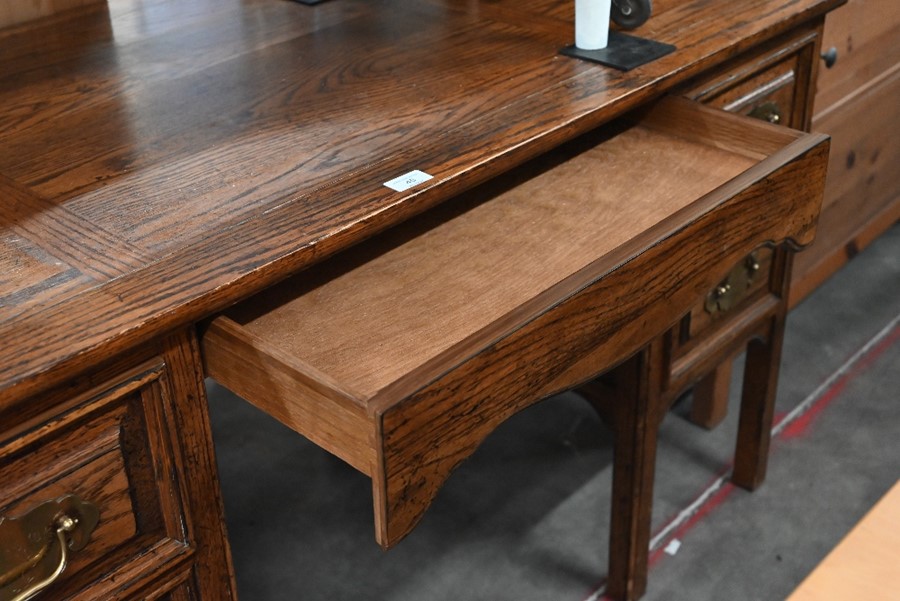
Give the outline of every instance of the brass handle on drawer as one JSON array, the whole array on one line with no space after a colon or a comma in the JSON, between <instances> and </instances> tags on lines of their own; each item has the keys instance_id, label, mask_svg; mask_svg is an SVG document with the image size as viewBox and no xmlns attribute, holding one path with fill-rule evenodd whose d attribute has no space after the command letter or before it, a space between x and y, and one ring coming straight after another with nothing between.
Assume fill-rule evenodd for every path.
<instances>
[{"instance_id":1,"label":"brass handle on drawer","mask_svg":"<svg viewBox=\"0 0 900 601\"><path fill-rule=\"evenodd\" d=\"M707 295L705 306L706 311L712 315L727 311L741 300L744 294L751 286L761 267L756 253L751 253L743 262L735 267L722 282Z\"/></svg>"},{"instance_id":2,"label":"brass handle on drawer","mask_svg":"<svg viewBox=\"0 0 900 601\"><path fill-rule=\"evenodd\" d=\"M60 548L60 557L56 568L48 577L32 585L14 597L12 601L26 601L30 599L53 583L63 572L67 566L68 562L68 549L69 543L67 534L76 528L77 521L71 517L63 515L55 522L55 530ZM52 538L41 549L34 559L38 560L48 553L52 544Z\"/></svg>"},{"instance_id":3,"label":"brass handle on drawer","mask_svg":"<svg viewBox=\"0 0 900 601\"><path fill-rule=\"evenodd\" d=\"M73 495L67 495L56 500L46 502L34 508L22 517L0 519L0 569L5 570L0 575L0 601L26 601L33 598L57 580L67 567L70 551L78 551L86 545L99 520L99 510L92 504L84 501ZM45 572L52 568L52 572L35 583L27 578L40 568ZM53 546L59 543L59 558L54 560ZM34 551L36 545L41 545Z\"/></svg>"},{"instance_id":4,"label":"brass handle on drawer","mask_svg":"<svg viewBox=\"0 0 900 601\"><path fill-rule=\"evenodd\" d=\"M754 108L748 115L751 117L767 121L774 124L779 124L782 119L782 112L779 106L775 103L770 101L771 102L766 102Z\"/></svg>"}]
</instances>

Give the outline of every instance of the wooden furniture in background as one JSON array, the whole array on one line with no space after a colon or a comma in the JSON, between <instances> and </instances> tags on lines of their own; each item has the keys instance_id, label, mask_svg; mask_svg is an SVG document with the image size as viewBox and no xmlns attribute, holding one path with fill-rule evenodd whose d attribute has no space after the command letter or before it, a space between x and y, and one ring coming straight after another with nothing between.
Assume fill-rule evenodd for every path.
<instances>
[{"instance_id":1,"label":"wooden furniture in background","mask_svg":"<svg viewBox=\"0 0 900 601\"><path fill-rule=\"evenodd\" d=\"M896 135L900 122L900 3L894 0L851 0L828 17L823 38L823 49L835 48L837 59L832 68L820 68L812 128L834 137L818 238L812 247L797 260L792 295L792 305L799 301L900 218L900 136Z\"/></svg>"},{"instance_id":2,"label":"wooden furniture in background","mask_svg":"<svg viewBox=\"0 0 900 601\"><path fill-rule=\"evenodd\" d=\"M860 598L874 601L895 599L900 587L900 509L900 482L898 482L867 514L798 587L787 601L826 601L835 599Z\"/></svg>"},{"instance_id":3,"label":"wooden furniture in background","mask_svg":"<svg viewBox=\"0 0 900 601\"><path fill-rule=\"evenodd\" d=\"M96 540L48 594L59 599L95 598L113 590L119 598L228 599L234 596L194 326L325 260L438 205L459 206L465 193L602 126L615 128L629 112L751 61L763 50L816 28L839 0L663 0L640 34L676 45L676 52L626 74L557 55L572 37L572 5L553 1L462 3L439 0L343 0L310 7L280 0L161 0L151 3L110 0L108 7L87 6L0 30L0 340L0 448L4 458L0 508L14 512L67 491L97 498L102 510ZM807 242L813 230L809 189L794 196L798 176L792 170L824 152L818 147L785 166L791 177L748 181L746 174L677 212L588 264L612 270L607 274L593 273L560 312L607 283L631 287L622 335L563 372L566 386L620 360L633 367L622 385L642 408L659 395L644 384L657 339L754 249L768 240ZM440 458L435 475L403 451L381 459L393 480L372 483L404 509L383 522L389 541L415 522L421 503L403 504L394 487L412 483L411 499L428 498L455 458ZM367 413L358 422L396 436L384 449L413 449L419 437L405 437L403 423L430 415L402 402L376 421ZM645 524L647 460L618 506L634 513L630 525ZM640 595L640 535L629 535L622 598ZM794 134L724 115L711 122L732 124L735 133L766 132L749 138L755 145ZM414 169L426 170L434 179L402 193L382 184ZM629 457L653 457L643 409ZM669 284L653 259L663 247L686 260L671 267ZM553 309L524 324L520 314L508 323L525 337ZM100 474L110 484L74 483L73 474ZM801 203L803 222L793 221L790 202ZM708 112L682 112L681 127ZM665 175L649 161L642 179ZM652 282L624 277L638 267ZM9 484L34 471L28 488ZM751 208L749 190L766 191ZM758 407L755 429L765 420L765 407ZM522 305L548 301L541 292ZM139 553L159 549L160 561ZM544 393L557 385L547 376ZM758 444L750 455L765 458Z\"/></svg>"},{"instance_id":4,"label":"wooden furniture in background","mask_svg":"<svg viewBox=\"0 0 900 601\"><path fill-rule=\"evenodd\" d=\"M92 4L105 4L107 0L5 0L0 6L0 28L15 25L36 19L53 15L63 11Z\"/></svg>"}]
</instances>

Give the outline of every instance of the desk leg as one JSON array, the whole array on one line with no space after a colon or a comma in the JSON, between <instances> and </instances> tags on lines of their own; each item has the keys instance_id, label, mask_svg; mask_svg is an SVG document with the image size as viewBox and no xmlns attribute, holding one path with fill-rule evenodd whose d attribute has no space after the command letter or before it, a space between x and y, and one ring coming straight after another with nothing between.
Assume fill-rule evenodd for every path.
<instances>
[{"instance_id":1,"label":"desk leg","mask_svg":"<svg viewBox=\"0 0 900 601\"><path fill-rule=\"evenodd\" d=\"M729 391L731 381L733 357L729 357L698 382L693 391L693 399L691 408L690 419L693 423L709 430L713 429L721 423L727 415Z\"/></svg>"},{"instance_id":2,"label":"desk leg","mask_svg":"<svg viewBox=\"0 0 900 601\"><path fill-rule=\"evenodd\" d=\"M219 484L198 343L192 332L182 332L169 337L165 342L165 356L169 372L173 398L170 430L178 437L172 442L180 447L182 460L177 467L186 500L187 522L184 526L189 532L190 541L196 550L188 592L173 591L171 598L187 598L205 601L237 601L230 549L225 528L224 511Z\"/></svg>"},{"instance_id":3,"label":"desk leg","mask_svg":"<svg viewBox=\"0 0 900 601\"><path fill-rule=\"evenodd\" d=\"M732 479L734 483L741 487L752 491L762 484L765 478L773 420L775 396L781 351L783 316L779 315L772 319L767 341L755 340L748 343L739 424L735 455L735 463Z\"/></svg>"},{"instance_id":4,"label":"desk leg","mask_svg":"<svg viewBox=\"0 0 900 601\"><path fill-rule=\"evenodd\" d=\"M613 413L615 440L612 497L609 568L607 596L620 601L630 601L640 598L646 591L655 465L658 428L665 409L661 393L663 377L662 342L661 337L616 369L617 392Z\"/></svg>"},{"instance_id":5,"label":"desk leg","mask_svg":"<svg viewBox=\"0 0 900 601\"><path fill-rule=\"evenodd\" d=\"M781 298L781 302L766 331L762 338L751 340L747 348L734 468L732 479L735 484L748 490L755 490L765 479L782 349L791 266L793 253L784 247L780 247L773 258L772 291Z\"/></svg>"}]
</instances>

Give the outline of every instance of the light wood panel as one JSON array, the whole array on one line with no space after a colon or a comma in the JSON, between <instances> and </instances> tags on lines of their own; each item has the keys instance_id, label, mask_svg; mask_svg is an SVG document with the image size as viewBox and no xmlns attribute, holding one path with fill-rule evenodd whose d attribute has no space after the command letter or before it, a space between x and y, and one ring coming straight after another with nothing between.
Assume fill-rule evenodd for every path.
<instances>
[{"instance_id":1,"label":"light wood panel","mask_svg":"<svg viewBox=\"0 0 900 601\"><path fill-rule=\"evenodd\" d=\"M827 132L833 137L833 157L830 161L825 209L838 205L846 212L841 219L851 217L850 210L864 219L868 217L874 207L879 207L894 194L900 192L900 169L895 168L900 160L900 143L889 124L900 123L900 103L895 101L900 93L900 63L832 109L817 116L813 126L818 130Z\"/></svg>"},{"instance_id":2,"label":"light wood panel","mask_svg":"<svg viewBox=\"0 0 900 601\"><path fill-rule=\"evenodd\" d=\"M824 601L855 598L873 601L895 599L900 587L900 498L900 483L896 483L838 545L800 585L787 601Z\"/></svg>"},{"instance_id":3,"label":"light wood panel","mask_svg":"<svg viewBox=\"0 0 900 601\"><path fill-rule=\"evenodd\" d=\"M324 449L339 457L369 477L375 472L376 452L375 432L360 395L348 392L346 385L313 368L301 359L243 328L226 317L220 317L213 328L205 333L203 342L206 371L209 376L226 384L234 392L247 399L253 399L253 403L268 414L293 428ZM290 336L298 333L291 324L284 324Z\"/></svg>"}]
</instances>

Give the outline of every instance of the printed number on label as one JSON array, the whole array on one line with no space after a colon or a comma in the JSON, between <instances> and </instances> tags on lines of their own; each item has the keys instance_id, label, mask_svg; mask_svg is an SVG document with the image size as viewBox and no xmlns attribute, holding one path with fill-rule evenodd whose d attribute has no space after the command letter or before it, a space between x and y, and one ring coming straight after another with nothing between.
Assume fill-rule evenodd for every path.
<instances>
[{"instance_id":1,"label":"printed number on label","mask_svg":"<svg viewBox=\"0 0 900 601\"><path fill-rule=\"evenodd\" d=\"M419 170L414 170L384 183L384 185L398 192L402 192L431 179L433 176Z\"/></svg>"}]
</instances>

